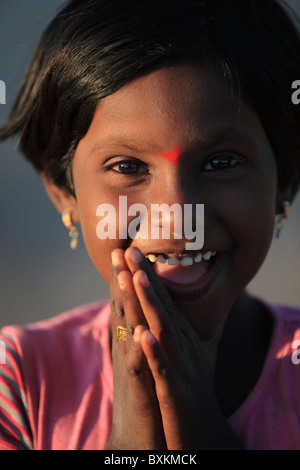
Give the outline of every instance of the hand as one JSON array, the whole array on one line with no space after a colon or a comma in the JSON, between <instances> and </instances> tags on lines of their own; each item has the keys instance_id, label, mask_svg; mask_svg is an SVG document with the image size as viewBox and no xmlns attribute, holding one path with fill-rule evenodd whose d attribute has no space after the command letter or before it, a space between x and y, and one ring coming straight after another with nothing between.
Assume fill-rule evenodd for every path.
<instances>
[{"instance_id":1,"label":"hand","mask_svg":"<svg viewBox=\"0 0 300 470\"><path fill-rule=\"evenodd\" d=\"M113 423L111 435L105 449L130 450L138 450L142 449L153 450L166 449L160 412L155 390L153 378L148 366L140 344L134 341L133 336L134 328L138 325L148 326L136 295L132 281L132 275L125 260L123 250L119 249L112 252L111 293L112 327L112 347L114 392L113 407ZM126 341L122 341L117 334L116 326L121 326L127 329ZM118 276L121 271L124 284L119 285Z\"/></svg>"},{"instance_id":2,"label":"hand","mask_svg":"<svg viewBox=\"0 0 300 470\"><path fill-rule=\"evenodd\" d=\"M167 448L171 450L216 449L241 449L240 443L229 426L219 407L215 394L211 376L201 343L191 325L173 303L165 288L148 263L138 250L134 249L136 260L132 260L133 249L129 248L124 255L132 275L132 280L138 301L137 304L142 311L143 323L135 329L136 340L140 343L155 382L156 395L159 405ZM127 273L120 272L119 277L124 284L129 277Z\"/></svg>"}]
</instances>

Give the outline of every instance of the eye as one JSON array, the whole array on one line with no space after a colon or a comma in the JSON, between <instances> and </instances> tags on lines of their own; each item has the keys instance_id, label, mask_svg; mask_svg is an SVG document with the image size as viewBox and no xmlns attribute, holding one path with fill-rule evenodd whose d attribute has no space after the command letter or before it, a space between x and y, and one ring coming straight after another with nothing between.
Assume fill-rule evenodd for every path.
<instances>
[{"instance_id":1,"label":"eye","mask_svg":"<svg viewBox=\"0 0 300 470\"><path fill-rule=\"evenodd\" d=\"M147 168L146 170L145 165L140 162L133 160L123 160L125 161L120 161L113 164L107 167L106 170L112 170L118 173L129 175L132 174L140 174L147 173Z\"/></svg>"},{"instance_id":2,"label":"eye","mask_svg":"<svg viewBox=\"0 0 300 470\"><path fill-rule=\"evenodd\" d=\"M242 166L247 164L247 162L245 158L239 155L231 154L221 154L215 156L211 159L203 166L203 170L206 171L213 171L228 170L233 169L237 167Z\"/></svg>"}]
</instances>

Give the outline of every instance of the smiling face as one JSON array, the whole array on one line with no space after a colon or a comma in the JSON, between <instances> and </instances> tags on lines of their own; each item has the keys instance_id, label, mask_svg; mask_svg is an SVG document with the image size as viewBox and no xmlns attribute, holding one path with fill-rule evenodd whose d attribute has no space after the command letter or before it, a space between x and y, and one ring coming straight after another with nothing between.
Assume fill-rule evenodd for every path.
<instances>
[{"instance_id":1,"label":"smiling face","mask_svg":"<svg viewBox=\"0 0 300 470\"><path fill-rule=\"evenodd\" d=\"M125 249L130 246L136 246L153 260L159 256L172 257L171 265L154 263L153 267L163 280L174 300L199 332L211 332L223 318L241 292L258 270L266 255L273 235L277 186L277 174L274 154L259 120L251 108L237 101L224 81L199 65L181 64L162 68L132 82L104 100L99 104L88 132L78 145L73 162L73 177L76 195L76 207L87 249L94 264L106 281L110 281L111 251L118 247ZM210 261L195 262L200 259L199 253L185 253L185 239L172 239L99 240L96 234L97 223L96 210L99 204L109 203L115 207L118 215L119 196L127 196L128 207L135 203L144 204L150 210L151 204L205 204L205 242L201 253L214 252Z\"/></svg>"}]
</instances>

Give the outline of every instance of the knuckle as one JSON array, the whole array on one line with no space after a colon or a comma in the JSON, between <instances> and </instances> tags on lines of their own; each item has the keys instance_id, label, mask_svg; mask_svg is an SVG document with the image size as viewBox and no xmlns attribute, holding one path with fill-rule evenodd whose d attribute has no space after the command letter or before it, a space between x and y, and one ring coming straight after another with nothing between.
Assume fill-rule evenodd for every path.
<instances>
[{"instance_id":1,"label":"knuckle","mask_svg":"<svg viewBox=\"0 0 300 470\"><path fill-rule=\"evenodd\" d=\"M115 313L115 317L117 321L119 321L123 318L125 313L124 310L120 305L120 304L117 300L113 298L110 302L111 310L111 311Z\"/></svg>"},{"instance_id":2,"label":"knuckle","mask_svg":"<svg viewBox=\"0 0 300 470\"><path fill-rule=\"evenodd\" d=\"M160 344L164 345L166 342L167 341L172 337L171 332L169 327L163 326L158 333L157 336ZM154 334L156 333L155 331Z\"/></svg>"},{"instance_id":3,"label":"knuckle","mask_svg":"<svg viewBox=\"0 0 300 470\"><path fill-rule=\"evenodd\" d=\"M162 348L168 350L170 344L174 344L174 340L177 343L176 333L175 329L173 325L169 323L168 325L163 325L163 326L157 334L154 330L154 333L157 337L160 344L161 344Z\"/></svg>"},{"instance_id":4,"label":"knuckle","mask_svg":"<svg viewBox=\"0 0 300 470\"><path fill-rule=\"evenodd\" d=\"M142 364L141 355L137 350L133 350L135 351L132 351L129 357L127 357L126 366L126 370L129 377L134 378L138 378L142 376L143 372L143 368Z\"/></svg>"},{"instance_id":5,"label":"knuckle","mask_svg":"<svg viewBox=\"0 0 300 470\"><path fill-rule=\"evenodd\" d=\"M127 328L127 336L132 337L133 337L134 329L133 325L132 327L128 322L126 326Z\"/></svg>"},{"instance_id":6,"label":"knuckle","mask_svg":"<svg viewBox=\"0 0 300 470\"><path fill-rule=\"evenodd\" d=\"M141 366L140 366L136 364L127 364L127 372L129 376L134 378L139 377L142 375L142 370Z\"/></svg>"},{"instance_id":7,"label":"knuckle","mask_svg":"<svg viewBox=\"0 0 300 470\"><path fill-rule=\"evenodd\" d=\"M168 377L169 373L168 367L162 365L158 367L157 373L160 377L165 379L166 378Z\"/></svg>"},{"instance_id":8,"label":"knuckle","mask_svg":"<svg viewBox=\"0 0 300 470\"><path fill-rule=\"evenodd\" d=\"M117 278L117 270L116 268L112 263L110 273L110 278L111 282L116 282Z\"/></svg>"},{"instance_id":9,"label":"knuckle","mask_svg":"<svg viewBox=\"0 0 300 470\"><path fill-rule=\"evenodd\" d=\"M133 366L128 366L127 368L127 372L129 376L134 378L142 376L141 375L141 368L140 368Z\"/></svg>"},{"instance_id":10,"label":"knuckle","mask_svg":"<svg viewBox=\"0 0 300 470\"><path fill-rule=\"evenodd\" d=\"M147 289L146 294L146 295L148 302L155 304L158 302L158 295L157 291L153 288L154 289Z\"/></svg>"}]
</instances>

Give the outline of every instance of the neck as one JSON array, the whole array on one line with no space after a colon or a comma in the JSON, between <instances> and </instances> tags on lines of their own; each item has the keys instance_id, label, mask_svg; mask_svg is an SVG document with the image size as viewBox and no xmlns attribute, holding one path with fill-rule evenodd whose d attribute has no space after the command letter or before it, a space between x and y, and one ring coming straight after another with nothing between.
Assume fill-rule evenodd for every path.
<instances>
[{"instance_id":1,"label":"neck","mask_svg":"<svg viewBox=\"0 0 300 470\"><path fill-rule=\"evenodd\" d=\"M214 377L215 373L218 354L219 346L223 335L226 322L228 317L234 315L236 312L241 310L245 304L249 302L249 295L244 291L236 301L229 313L225 316L223 321L217 328L210 337L206 340L200 341L202 348L203 352L205 355L212 377Z\"/></svg>"},{"instance_id":2,"label":"neck","mask_svg":"<svg viewBox=\"0 0 300 470\"><path fill-rule=\"evenodd\" d=\"M220 340L221 340L227 316L224 320L217 328L209 339L204 341L200 341L201 347L202 345L202 350L206 358L209 369L212 377L214 377L216 365L219 346Z\"/></svg>"}]
</instances>

